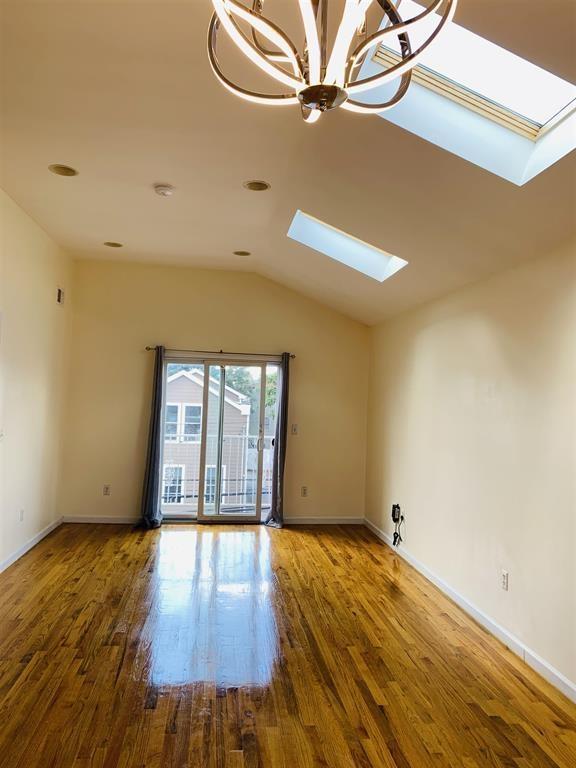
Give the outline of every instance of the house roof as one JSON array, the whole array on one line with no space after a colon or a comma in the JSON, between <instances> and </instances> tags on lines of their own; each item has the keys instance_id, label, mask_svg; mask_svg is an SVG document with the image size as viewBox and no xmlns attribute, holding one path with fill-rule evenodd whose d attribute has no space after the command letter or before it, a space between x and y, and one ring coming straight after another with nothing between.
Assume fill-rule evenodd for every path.
<instances>
[{"instance_id":1,"label":"house roof","mask_svg":"<svg viewBox=\"0 0 576 768\"><path fill-rule=\"evenodd\" d=\"M225 402L238 410L245 415L249 415L251 408L250 401L248 397L233 388L226 385L225 389L226 391ZM167 382L171 383L180 378L184 378L202 387L204 386L204 376L202 371L191 371L181 370L171 375L167 378ZM217 386L219 383L217 379L210 377L210 392L215 395L220 394Z\"/></svg>"}]
</instances>

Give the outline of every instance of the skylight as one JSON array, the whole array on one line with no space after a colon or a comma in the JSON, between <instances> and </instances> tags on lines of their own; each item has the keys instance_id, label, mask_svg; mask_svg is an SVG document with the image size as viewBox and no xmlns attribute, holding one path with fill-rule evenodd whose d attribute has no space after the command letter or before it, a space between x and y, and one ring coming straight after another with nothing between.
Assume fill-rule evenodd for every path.
<instances>
[{"instance_id":1,"label":"skylight","mask_svg":"<svg viewBox=\"0 0 576 768\"><path fill-rule=\"evenodd\" d=\"M413 71L412 84L403 99L393 107L380 113L380 117L519 186L525 184L576 148L576 86L452 22L425 55L423 60ZM378 45L362 64L361 77L377 76L399 58L399 50ZM394 93L397 83L391 83L367 93L365 101L377 104L384 102ZM425 6L412 0L398 0L398 7L403 19L409 19L420 13ZM430 30L426 27L419 33L410 33L412 49L416 50Z\"/></svg>"},{"instance_id":2,"label":"skylight","mask_svg":"<svg viewBox=\"0 0 576 768\"><path fill-rule=\"evenodd\" d=\"M453 22L445 29L435 45L430 47L421 61L420 69L428 69L481 96L541 126L546 124L576 99L576 86ZM439 17L435 14L423 22L421 32L411 37L413 49L433 31ZM413 0L399 0L399 11L405 20L422 12L423 6ZM391 47L399 53L397 39Z\"/></svg>"},{"instance_id":3,"label":"skylight","mask_svg":"<svg viewBox=\"0 0 576 768\"><path fill-rule=\"evenodd\" d=\"M292 239L319 252L380 282L384 281L409 263L401 258L388 253L298 210L293 219L287 234Z\"/></svg>"}]
</instances>

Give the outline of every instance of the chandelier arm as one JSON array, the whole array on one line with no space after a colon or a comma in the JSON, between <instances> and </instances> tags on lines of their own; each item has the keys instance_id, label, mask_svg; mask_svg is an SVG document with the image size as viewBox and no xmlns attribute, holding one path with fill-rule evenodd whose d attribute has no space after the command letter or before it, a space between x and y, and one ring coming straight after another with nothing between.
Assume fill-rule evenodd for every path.
<instances>
[{"instance_id":1,"label":"chandelier arm","mask_svg":"<svg viewBox=\"0 0 576 768\"><path fill-rule=\"evenodd\" d=\"M335 84L340 87L344 87L346 63L349 49L360 23L365 16L373 0L347 0L342 18L327 67L324 84Z\"/></svg>"},{"instance_id":2,"label":"chandelier arm","mask_svg":"<svg viewBox=\"0 0 576 768\"><path fill-rule=\"evenodd\" d=\"M295 46L286 34L274 23L265 17L260 13L256 13L235 0L224 0L225 5L231 8L238 15L251 25L251 29L255 29L265 36L283 52L288 62L292 66L295 76L303 78L303 68L301 58Z\"/></svg>"},{"instance_id":3,"label":"chandelier arm","mask_svg":"<svg viewBox=\"0 0 576 768\"><path fill-rule=\"evenodd\" d=\"M310 86L319 83L321 78L321 54L316 17L313 5L312 0L299 0L300 11L304 28L308 58L308 65L307 81Z\"/></svg>"},{"instance_id":4,"label":"chandelier arm","mask_svg":"<svg viewBox=\"0 0 576 768\"><path fill-rule=\"evenodd\" d=\"M422 57L424 53L430 45L438 36L446 24L452 20L456 9L457 0L448 0L448 6L444 16L426 42L408 56L382 73L352 83L347 86L347 91L350 95L369 90L389 82L415 66Z\"/></svg>"},{"instance_id":5,"label":"chandelier arm","mask_svg":"<svg viewBox=\"0 0 576 768\"><path fill-rule=\"evenodd\" d=\"M300 59L293 45L279 28L269 22L233 0L212 0L216 15L232 40L245 55L262 70L275 79L297 91L305 85ZM250 23L275 43L289 55L294 72L297 77L293 77L287 71L265 57L244 33L232 16L232 12Z\"/></svg>"},{"instance_id":6,"label":"chandelier arm","mask_svg":"<svg viewBox=\"0 0 576 768\"><path fill-rule=\"evenodd\" d=\"M214 12L209 26L207 43L209 62L216 77L225 88L235 95L249 102L265 105L282 106L298 105L299 101L296 93L286 94L263 94L246 89L233 83L223 72L218 61L216 50L217 37L217 33L219 21L218 15Z\"/></svg>"},{"instance_id":7,"label":"chandelier arm","mask_svg":"<svg viewBox=\"0 0 576 768\"><path fill-rule=\"evenodd\" d=\"M286 63L290 63L289 57L279 51L275 51L267 49L258 38L258 33L253 27L251 33L253 43L260 53L271 61L273 62Z\"/></svg>"},{"instance_id":8,"label":"chandelier arm","mask_svg":"<svg viewBox=\"0 0 576 768\"><path fill-rule=\"evenodd\" d=\"M315 0L317 3L317 21L319 21L320 27L320 32L321 64L321 77L324 78L327 66L327 40L328 18L328 0Z\"/></svg>"},{"instance_id":9,"label":"chandelier arm","mask_svg":"<svg viewBox=\"0 0 576 768\"><path fill-rule=\"evenodd\" d=\"M352 61L360 57L375 45L379 43L387 37L391 35L397 35L403 30L413 31L420 22L424 20L441 6L444 0L435 0L426 10L410 19L403 21L399 14L394 9L394 14L397 18L393 21L391 26L382 29L373 34L360 44L353 53L351 59ZM377 0L383 6L388 0ZM387 13L388 17L391 15Z\"/></svg>"},{"instance_id":10,"label":"chandelier arm","mask_svg":"<svg viewBox=\"0 0 576 768\"><path fill-rule=\"evenodd\" d=\"M359 46L350 58L348 65L345 83L353 83L355 80L355 73L364 63L367 53L373 44L366 46L364 43L371 38L366 38L363 44ZM385 17L387 17L391 25L398 25L404 22L391 0L377 0L383 11ZM406 32L398 32L398 36L401 50L402 59L404 59L412 53L412 49L410 39Z\"/></svg>"},{"instance_id":11,"label":"chandelier arm","mask_svg":"<svg viewBox=\"0 0 576 768\"><path fill-rule=\"evenodd\" d=\"M378 114L389 109L399 102L405 95L410 85L412 76L412 70L409 71L403 75L401 81L397 90L393 97L384 103L374 104L365 104L349 99L340 106L344 109L361 114Z\"/></svg>"},{"instance_id":12,"label":"chandelier arm","mask_svg":"<svg viewBox=\"0 0 576 768\"><path fill-rule=\"evenodd\" d=\"M254 27L251 27L252 39L254 44L258 49L260 53L272 61L285 62L285 63L289 61L288 57L280 51L275 51L267 49L265 45L258 40L258 34ZM261 14L263 8L263 4L262 0L253 0L252 9L253 13Z\"/></svg>"}]
</instances>

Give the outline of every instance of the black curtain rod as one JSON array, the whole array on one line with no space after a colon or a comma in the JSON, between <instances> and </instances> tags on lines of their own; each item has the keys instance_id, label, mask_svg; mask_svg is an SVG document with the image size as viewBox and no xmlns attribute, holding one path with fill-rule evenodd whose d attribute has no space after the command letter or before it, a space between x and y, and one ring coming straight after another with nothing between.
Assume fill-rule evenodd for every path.
<instances>
[{"instance_id":1,"label":"black curtain rod","mask_svg":"<svg viewBox=\"0 0 576 768\"><path fill-rule=\"evenodd\" d=\"M278 356L277 354L265 353L248 353L228 352L221 350L199 350L177 349L165 349L169 352L182 352L194 354L210 354L233 355L240 355L248 357L267 357ZM155 351L158 346L146 346L145 351ZM289 358L293 359L297 356L291 353Z\"/></svg>"}]
</instances>

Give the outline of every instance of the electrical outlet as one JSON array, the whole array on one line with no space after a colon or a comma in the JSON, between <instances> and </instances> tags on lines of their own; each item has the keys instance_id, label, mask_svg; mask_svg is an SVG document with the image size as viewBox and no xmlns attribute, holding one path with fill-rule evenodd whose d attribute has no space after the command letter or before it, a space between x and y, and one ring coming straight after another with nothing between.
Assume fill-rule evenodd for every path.
<instances>
[{"instance_id":1,"label":"electrical outlet","mask_svg":"<svg viewBox=\"0 0 576 768\"><path fill-rule=\"evenodd\" d=\"M111 494L111 485L107 484L104 484L103 487L103 495L106 496L110 496Z\"/></svg>"},{"instance_id":2,"label":"electrical outlet","mask_svg":"<svg viewBox=\"0 0 576 768\"><path fill-rule=\"evenodd\" d=\"M302 487L301 485L301 496L304 497L308 497L308 486L303 485Z\"/></svg>"},{"instance_id":3,"label":"electrical outlet","mask_svg":"<svg viewBox=\"0 0 576 768\"><path fill-rule=\"evenodd\" d=\"M19 521L22 522L24 521L24 516L25 514L24 509L20 509L19 514Z\"/></svg>"},{"instance_id":4,"label":"electrical outlet","mask_svg":"<svg viewBox=\"0 0 576 768\"><path fill-rule=\"evenodd\" d=\"M501 586L504 591L508 591L509 587L509 575L508 571L502 569L501 574Z\"/></svg>"},{"instance_id":5,"label":"electrical outlet","mask_svg":"<svg viewBox=\"0 0 576 768\"><path fill-rule=\"evenodd\" d=\"M291 434L294 435L298 435L298 424L295 423L291 425Z\"/></svg>"}]
</instances>

